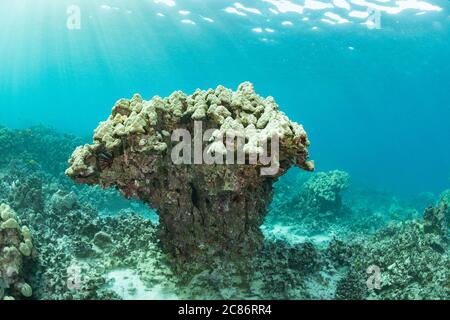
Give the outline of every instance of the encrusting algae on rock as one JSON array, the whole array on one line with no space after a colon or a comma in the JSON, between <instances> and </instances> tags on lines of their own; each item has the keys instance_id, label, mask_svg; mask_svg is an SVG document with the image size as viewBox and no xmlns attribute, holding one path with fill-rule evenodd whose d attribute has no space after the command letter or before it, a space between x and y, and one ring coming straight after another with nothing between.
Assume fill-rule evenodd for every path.
<instances>
[{"instance_id":1,"label":"encrusting algae on rock","mask_svg":"<svg viewBox=\"0 0 450 320\"><path fill-rule=\"evenodd\" d=\"M66 174L77 182L92 185L100 185L105 188L116 187L128 198L136 198L148 203L157 210L160 218L160 238L166 250L178 258L185 259L195 256L222 252L232 255L252 251L261 247L263 238L260 228L272 197L272 183L294 165L309 171L315 170L313 162L307 161L309 141L302 126L289 120L287 116L278 110L278 106L272 97L263 98L256 94L251 83L246 82L240 85L236 92L221 86L206 91L200 90L189 96L179 91L166 98L155 97L150 101L145 101L137 94L130 100L122 99L113 107L111 116L94 131L94 144L78 147L73 154ZM207 164L174 163L171 156L178 141L174 142L171 136L176 130L184 129L196 138L196 125L200 120L203 129L212 130L211 139L200 142L205 153L217 159L223 158L230 148L220 137L228 131L245 132L245 142L242 148L245 158L245 163ZM271 175L261 175L263 164L249 161L254 154L261 155L263 151L261 144L264 140L273 144L275 135L279 140L279 154L276 160L277 170ZM191 153L183 149L183 160L191 160ZM235 143L232 151L236 152L238 147Z\"/></svg>"}]
</instances>

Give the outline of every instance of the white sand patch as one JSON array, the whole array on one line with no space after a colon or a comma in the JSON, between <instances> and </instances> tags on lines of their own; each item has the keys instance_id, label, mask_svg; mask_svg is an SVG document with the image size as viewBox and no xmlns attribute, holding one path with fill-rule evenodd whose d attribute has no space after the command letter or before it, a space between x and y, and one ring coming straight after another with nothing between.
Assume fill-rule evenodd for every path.
<instances>
[{"instance_id":1,"label":"white sand patch","mask_svg":"<svg viewBox=\"0 0 450 320\"><path fill-rule=\"evenodd\" d=\"M269 227L263 225L262 230L265 236L270 239L277 239L285 241L291 244L303 243L307 242L311 242L321 247L327 245L332 239L331 235L322 234L311 236L307 236L300 234L299 235L300 231L294 226L277 224Z\"/></svg>"},{"instance_id":2,"label":"white sand patch","mask_svg":"<svg viewBox=\"0 0 450 320\"><path fill-rule=\"evenodd\" d=\"M106 289L111 290L120 296L123 300L156 300L177 299L177 296L173 293L169 293L164 291L161 285L156 285L150 288L146 287L144 283L139 278L137 274L132 269L119 269L108 272L107 277L107 284Z\"/></svg>"}]
</instances>

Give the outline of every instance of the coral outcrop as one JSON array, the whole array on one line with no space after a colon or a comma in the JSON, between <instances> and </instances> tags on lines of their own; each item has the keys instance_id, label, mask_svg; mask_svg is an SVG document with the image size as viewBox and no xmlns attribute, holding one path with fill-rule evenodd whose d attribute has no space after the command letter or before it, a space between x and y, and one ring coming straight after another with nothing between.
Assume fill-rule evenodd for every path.
<instances>
[{"instance_id":1,"label":"coral outcrop","mask_svg":"<svg viewBox=\"0 0 450 320\"><path fill-rule=\"evenodd\" d=\"M270 212L266 220L266 225L276 225L281 222L290 228L290 233L311 234L322 234L331 232L335 234L341 230L349 230L342 225L352 225L351 229L355 229L354 226L363 222L361 217L374 216L368 214L362 215L351 207L347 206L342 197L344 191L349 187L350 181L350 175L343 171L335 170L328 172L304 173L293 176L287 175L275 184L275 196L270 208ZM373 221L361 227L365 228L365 231L379 227L380 223ZM362 209L367 210L366 205ZM292 230L294 227L296 231Z\"/></svg>"},{"instance_id":2,"label":"coral outcrop","mask_svg":"<svg viewBox=\"0 0 450 320\"><path fill-rule=\"evenodd\" d=\"M14 210L8 204L0 204L0 292L0 300L5 299L18 299L30 298L32 295L32 288L24 279L24 266L25 260L31 257L34 251L33 242L29 228L21 225L19 220Z\"/></svg>"},{"instance_id":3,"label":"coral outcrop","mask_svg":"<svg viewBox=\"0 0 450 320\"><path fill-rule=\"evenodd\" d=\"M300 195L301 201L306 207L323 214L329 211L331 211L338 214L341 209L342 203L340 192L348 188L350 179L349 174L342 171L335 170L328 172L319 172L308 180L304 185Z\"/></svg>"},{"instance_id":4,"label":"coral outcrop","mask_svg":"<svg viewBox=\"0 0 450 320\"><path fill-rule=\"evenodd\" d=\"M272 97L263 98L256 94L251 83L242 83L236 92L221 86L206 91L198 90L190 96L178 91L167 98L154 97L151 101L145 101L137 94L130 100L122 99L116 103L108 120L100 123L94 134L94 144L78 147L73 154L66 174L76 182L92 185L99 185L105 188L116 187L128 198L136 198L148 203L157 210L160 220L160 237L167 251L181 259L223 252L231 254L252 251L262 246L261 225L272 197L272 183L294 165L312 172L314 164L307 160L309 141L302 126L289 120L286 115L278 110L278 106ZM182 162L173 161L173 153L179 142L170 137L175 130L184 129L193 136L195 147L197 135L196 127L201 120L203 130L210 130L211 135L200 139L201 154L205 161L200 164L196 156L191 157L190 150L183 149ZM264 175L261 170L266 169L267 163L250 161L265 154L264 142L274 146L279 140L279 152L271 150L269 157L276 169L271 175ZM225 144L224 135L231 132L244 138L242 145L237 142L230 144ZM223 165L224 158L231 151L234 162ZM243 163L234 157L240 150L244 155ZM205 164L207 157L215 159L211 164Z\"/></svg>"},{"instance_id":5,"label":"coral outcrop","mask_svg":"<svg viewBox=\"0 0 450 320\"><path fill-rule=\"evenodd\" d=\"M343 299L389 299L393 300L406 299L450 299L450 249L448 244L449 236L449 223L447 219L448 213L446 204L442 202L433 207L426 208L422 221L408 221L397 224L392 224L379 231L371 237L358 239L346 250L351 252L347 261L349 269L347 275L343 277L338 286L336 297ZM368 289L367 284L368 276L367 269L371 266L376 266L380 272L380 287Z\"/></svg>"}]
</instances>

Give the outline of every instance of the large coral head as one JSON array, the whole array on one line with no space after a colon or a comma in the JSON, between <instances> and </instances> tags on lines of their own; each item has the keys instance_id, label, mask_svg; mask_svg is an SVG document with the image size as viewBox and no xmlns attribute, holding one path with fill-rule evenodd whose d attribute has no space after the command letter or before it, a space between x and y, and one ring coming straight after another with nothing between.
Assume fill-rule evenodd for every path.
<instances>
[{"instance_id":1,"label":"large coral head","mask_svg":"<svg viewBox=\"0 0 450 320\"><path fill-rule=\"evenodd\" d=\"M305 131L302 126L292 121L281 111L272 97L263 98L256 94L251 83L245 82L235 92L220 85L215 89L197 90L190 96L178 91L166 98L155 97L147 102L137 94L130 100L122 99L116 103L109 118L94 131L94 144L78 147L73 154L66 174L77 182L118 188L127 198L136 198L148 203L157 210L160 217L160 233L163 244L173 254L180 257L191 257L200 253L240 253L260 247L262 240L260 228L272 197L272 183L292 166L298 166L310 171L314 169L313 162L307 160L309 142Z\"/></svg>"}]
</instances>

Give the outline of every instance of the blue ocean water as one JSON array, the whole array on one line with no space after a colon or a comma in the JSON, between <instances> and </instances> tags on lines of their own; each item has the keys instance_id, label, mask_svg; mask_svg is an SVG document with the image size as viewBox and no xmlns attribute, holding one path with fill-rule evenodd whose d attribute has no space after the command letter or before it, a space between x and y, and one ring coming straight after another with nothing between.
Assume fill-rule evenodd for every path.
<instances>
[{"instance_id":1,"label":"blue ocean water","mask_svg":"<svg viewBox=\"0 0 450 320\"><path fill-rule=\"evenodd\" d=\"M311 153L318 170L342 169L350 173L354 181L370 186L407 194L428 191L439 193L450 183L450 1L434 0L420 1L364 0L263 0L259 1L191 0L119 0L115 1L79 0L2 0L0 7L0 124L12 127L26 127L38 124L49 125L61 131L88 137L100 121L107 117L115 101L139 91L147 100L156 95L165 96L176 90L192 92L197 88L216 87L219 83L234 89L243 81L254 82L257 93L273 96L290 118L304 125L312 142ZM67 22L75 11L79 9L80 28L68 29ZM376 25L369 24L376 13L380 15Z\"/></svg>"}]
</instances>

